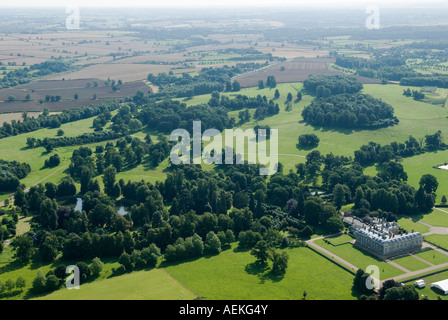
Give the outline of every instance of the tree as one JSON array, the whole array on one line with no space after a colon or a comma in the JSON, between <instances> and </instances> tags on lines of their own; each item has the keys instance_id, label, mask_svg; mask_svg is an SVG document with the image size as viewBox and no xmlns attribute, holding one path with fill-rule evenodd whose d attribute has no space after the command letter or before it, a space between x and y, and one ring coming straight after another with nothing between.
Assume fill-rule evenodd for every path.
<instances>
[{"instance_id":1,"label":"tree","mask_svg":"<svg viewBox=\"0 0 448 320\"><path fill-rule=\"evenodd\" d=\"M258 83L258 87L260 90L264 89L264 81L263 80L259 80Z\"/></svg>"},{"instance_id":2,"label":"tree","mask_svg":"<svg viewBox=\"0 0 448 320\"><path fill-rule=\"evenodd\" d=\"M419 182L420 187L423 188L423 189L426 193L431 194L435 193L437 189L439 184L436 177L430 174L426 174L422 176Z\"/></svg>"},{"instance_id":3,"label":"tree","mask_svg":"<svg viewBox=\"0 0 448 320\"><path fill-rule=\"evenodd\" d=\"M257 262L264 263L268 260L269 256L269 248L268 244L265 240L261 240L257 242L257 243L252 249L250 253L257 258Z\"/></svg>"},{"instance_id":4,"label":"tree","mask_svg":"<svg viewBox=\"0 0 448 320\"><path fill-rule=\"evenodd\" d=\"M25 98L25 101L29 102L31 99L31 95L28 93Z\"/></svg>"},{"instance_id":5,"label":"tree","mask_svg":"<svg viewBox=\"0 0 448 320\"><path fill-rule=\"evenodd\" d=\"M84 281L88 279L90 277L91 273L90 267L84 262L79 262L75 264L78 267L80 274L81 279Z\"/></svg>"},{"instance_id":6,"label":"tree","mask_svg":"<svg viewBox=\"0 0 448 320\"><path fill-rule=\"evenodd\" d=\"M298 102L302 100L302 93L299 91L297 94L297 100Z\"/></svg>"},{"instance_id":7,"label":"tree","mask_svg":"<svg viewBox=\"0 0 448 320\"><path fill-rule=\"evenodd\" d=\"M24 263L28 263L33 253L33 243L31 239L31 238L24 234L25 235L16 236L13 241L12 244L14 246L16 250L15 257L19 262Z\"/></svg>"},{"instance_id":8,"label":"tree","mask_svg":"<svg viewBox=\"0 0 448 320\"><path fill-rule=\"evenodd\" d=\"M290 102L292 101L293 97L291 92L289 92L287 96L287 101Z\"/></svg>"},{"instance_id":9,"label":"tree","mask_svg":"<svg viewBox=\"0 0 448 320\"><path fill-rule=\"evenodd\" d=\"M11 279L7 279L4 284L4 287L5 291L11 292L13 290L15 286L15 282Z\"/></svg>"},{"instance_id":10,"label":"tree","mask_svg":"<svg viewBox=\"0 0 448 320\"><path fill-rule=\"evenodd\" d=\"M131 271L134 267L134 266L132 262L129 254L125 252L123 252L120 256L118 262L122 265L123 265L126 271Z\"/></svg>"},{"instance_id":11,"label":"tree","mask_svg":"<svg viewBox=\"0 0 448 320\"><path fill-rule=\"evenodd\" d=\"M50 235L46 237L40 249L40 251L41 255L44 260L45 261L50 262L54 260L57 256L59 252L58 247L58 240L55 235Z\"/></svg>"},{"instance_id":12,"label":"tree","mask_svg":"<svg viewBox=\"0 0 448 320\"><path fill-rule=\"evenodd\" d=\"M74 100L78 100L79 98L79 97L78 93L75 93L74 96Z\"/></svg>"},{"instance_id":13,"label":"tree","mask_svg":"<svg viewBox=\"0 0 448 320\"><path fill-rule=\"evenodd\" d=\"M50 292L56 290L60 287L60 279L56 276L53 274L51 274L46 277L45 286L45 291Z\"/></svg>"},{"instance_id":14,"label":"tree","mask_svg":"<svg viewBox=\"0 0 448 320\"><path fill-rule=\"evenodd\" d=\"M271 89L276 87L277 86L277 82L276 81L275 76L268 76L267 79L266 83L267 87L271 88Z\"/></svg>"},{"instance_id":15,"label":"tree","mask_svg":"<svg viewBox=\"0 0 448 320\"><path fill-rule=\"evenodd\" d=\"M216 234L212 231L210 231L206 236L205 245L204 247L206 252L209 254L219 254L221 251L221 243L219 239Z\"/></svg>"},{"instance_id":16,"label":"tree","mask_svg":"<svg viewBox=\"0 0 448 320\"><path fill-rule=\"evenodd\" d=\"M274 94L274 98L277 99L281 98L280 97L280 94L278 89L276 89Z\"/></svg>"},{"instance_id":17,"label":"tree","mask_svg":"<svg viewBox=\"0 0 448 320\"><path fill-rule=\"evenodd\" d=\"M26 285L26 281L23 277L19 276L16 280L15 285L15 287L21 291L22 292Z\"/></svg>"},{"instance_id":18,"label":"tree","mask_svg":"<svg viewBox=\"0 0 448 320\"><path fill-rule=\"evenodd\" d=\"M283 275L286 271L288 263L289 257L288 253L285 251L280 251L274 250L271 256L272 262L273 262L272 273L278 276L279 276Z\"/></svg>"},{"instance_id":19,"label":"tree","mask_svg":"<svg viewBox=\"0 0 448 320\"><path fill-rule=\"evenodd\" d=\"M37 275L33 280L32 285L32 290L37 293L44 293L46 290L46 278L44 274L43 274L41 270L40 269Z\"/></svg>"},{"instance_id":20,"label":"tree","mask_svg":"<svg viewBox=\"0 0 448 320\"><path fill-rule=\"evenodd\" d=\"M12 95L10 95L9 97L8 95L7 101L10 102L14 102L16 99L16 97Z\"/></svg>"},{"instance_id":21,"label":"tree","mask_svg":"<svg viewBox=\"0 0 448 320\"><path fill-rule=\"evenodd\" d=\"M57 134L57 136L63 136L64 135L64 131L62 129L58 129Z\"/></svg>"},{"instance_id":22,"label":"tree","mask_svg":"<svg viewBox=\"0 0 448 320\"><path fill-rule=\"evenodd\" d=\"M98 277L103 269L104 265L100 258L96 257L92 260L92 262L90 268L93 276L96 277Z\"/></svg>"},{"instance_id":23,"label":"tree","mask_svg":"<svg viewBox=\"0 0 448 320\"><path fill-rule=\"evenodd\" d=\"M441 203L445 204L446 202L447 204L447 199L445 195L443 195L441 199Z\"/></svg>"},{"instance_id":24,"label":"tree","mask_svg":"<svg viewBox=\"0 0 448 320\"><path fill-rule=\"evenodd\" d=\"M107 195L112 195L114 186L115 184L115 178L117 171L114 166L110 166L104 170L103 180L104 186L104 190Z\"/></svg>"},{"instance_id":25,"label":"tree","mask_svg":"<svg viewBox=\"0 0 448 320\"><path fill-rule=\"evenodd\" d=\"M232 84L232 90L233 92L237 92L241 90L241 87L239 82L235 80Z\"/></svg>"}]
</instances>

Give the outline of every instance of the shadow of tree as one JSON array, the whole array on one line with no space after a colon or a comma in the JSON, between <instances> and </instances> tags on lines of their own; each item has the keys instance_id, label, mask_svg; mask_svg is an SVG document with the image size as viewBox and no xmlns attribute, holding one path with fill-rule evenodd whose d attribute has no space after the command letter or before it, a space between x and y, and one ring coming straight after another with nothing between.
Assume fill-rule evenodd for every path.
<instances>
[{"instance_id":1,"label":"shadow of tree","mask_svg":"<svg viewBox=\"0 0 448 320\"><path fill-rule=\"evenodd\" d=\"M248 274L255 275L259 278L261 284L265 283L268 280L272 282L277 282L281 281L284 277L284 274L277 274L273 273L271 269L269 267L269 263L265 262L256 261L247 265L246 264L245 270Z\"/></svg>"}]
</instances>

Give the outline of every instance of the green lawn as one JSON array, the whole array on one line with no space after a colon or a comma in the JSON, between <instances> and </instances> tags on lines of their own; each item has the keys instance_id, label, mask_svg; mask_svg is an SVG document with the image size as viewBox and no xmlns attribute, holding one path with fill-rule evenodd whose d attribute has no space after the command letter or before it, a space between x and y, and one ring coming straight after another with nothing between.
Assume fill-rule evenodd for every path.
<instances>
[{"instance_id":1,"label":"green lawn","mask_svg":"<svg viewBox=\"0 0 448 320\"><path fill-rule=\"evenodd\" d=\"M425 239L433 243L442 248L444 248L448 250L448 235L433 234L425 236Z\"/></svg>"},{"instance_id":2,"label":"green lawn","mask_svg":"<svg viewBox=\"0 0 448 320\"><path fill-rule=\"evenodd\" d=\"M166 267L166 270L178 280L200 296L210 300L223 299L249 300L253 299L257 300L278 299L287 300L301 299L304 290L308 293L307 299L318 300L328 300L355 299L351 292L351 288L354 276L307 248L298 248L288 249L289 259L287 271L284 277L275 277L269 274L270 267L264 270L254 263L255 259L248 251L234 251L235 245L230 249L226 250L214 257L205 257L188 262L176 264Z\"/></svg>"},{"instance_id":3,"label":"green lawn","mask_svg":"<svg viewBox=\"0 0 448 320\"><path fill-rule=\"evenodd\" d=\"M419 220L426 223L432 226L443 227L448 227L448 213L435 209L430 212L430 213L423 215L423 217ZM448 211L443 208L441 209L447 211Z\"/></svg>"},{"instance_id":4,"label":"green lawn","mask_svg":"<svg viewBox=\"0 0 448 320\"><path fill-rule=\"evenodd\" d=\"M397 222L399 226L409 231L410 233L413 229L416 232L424 233L429 232L429 227L420 223L412 221L411 219L402 217L403 218L399 218Z\"/></svg>"},{"instance_id":5,"label":"green lawn","mask_svg":"<svg viewBox=\"0 0 448 320\"><path fill-rule=\"evenodd\" d=\"M428 250L430 251L426 251L415 254L415 256L417 256L425 260L426 261L435 265L441 264L447 262L448 262L448 256L441 253L437 251L433 250Z\"/></svg>"},{"instance_id":6,"label":"green lawn","mask_svg":"<svg viewBox=\"0 0 448 320\"><path fill-rule=\"evenodd\" d=\"M352 241L354 238L351 236L347 234L343 234L336 237L329 237L325 239L329 241L330 242L334 245L338 245L346 243Z\"/></svg>"},{"instance_id":7,"label":"green lawn","mask_svg":"<svg viewBox=\"0 0 448 320\"><path fill-rule=\"evenodd\" d=\"M183 286L177 281L171 277L163 269L154 269L147 271L136 271L131 273L81 285L79 290L63 288L47 295L37 298L43 300L192 300L196 298L195 294Z\"/></svg>"},{"instance_id":8,"label":"green lawn","mask_svg":"<svg viewBox=\"0 0 448 320\"><path fill-rule=\"evenodd\" d=\"M403 272L395 267L356 247L351 244L346 244L338 246L333 246L324 242L321 238L315 242L315 243L338 256L343 259L351 263L357 267L366 270L369 265L375 265L379 267L381 273L379 278L383 279L393 277L402 274Z\"/></svg>"},{"instance_id":9,"label":"green lawn","mask_svg":"<svg viewBox=\"0 0 448 320\"><path fill-rule=\"evenodd\" d=\"M403 257L396 259L393 260L394 262L411 271L414 271L426 268L430 266L430 265L412 256L405 256L407 257Z\"/></svg>"}]
</instances>

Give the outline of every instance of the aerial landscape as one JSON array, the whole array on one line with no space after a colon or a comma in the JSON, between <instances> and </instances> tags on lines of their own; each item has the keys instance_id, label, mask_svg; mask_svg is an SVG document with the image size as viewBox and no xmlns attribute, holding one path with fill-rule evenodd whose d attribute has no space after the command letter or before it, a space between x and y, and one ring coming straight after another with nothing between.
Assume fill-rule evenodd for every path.
<instances>
[{"instance_id":1,"label":"aerial landscape","mask_svg":"<svg viewBox=\"0 0 448 320\"><path fill-rule=\"evenodd\" d=\"M313 6L291 1L260 5L233 1L221 6L191 5L144 6L138 0L117 6L100 1L69 3L43 1L41 5L27 6L27 0L19 0L16 4L0 5L0 220L0 300L156 300L160 301L307 300L448 300L448 6L442 1L344 1L319 1ZM262 303L242 312L260 314L268 311ZM179 314L200 312L187 306ZM225 307L220 313L236 311Z\"/></svg>"}]
</instances>

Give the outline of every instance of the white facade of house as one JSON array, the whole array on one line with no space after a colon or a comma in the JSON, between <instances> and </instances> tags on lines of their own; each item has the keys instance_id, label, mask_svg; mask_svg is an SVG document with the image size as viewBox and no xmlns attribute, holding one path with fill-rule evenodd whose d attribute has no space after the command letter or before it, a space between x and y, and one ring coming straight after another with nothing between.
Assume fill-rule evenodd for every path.
<instances>
[{"instance_id":1,"label":"white facade of house","mask_svg":"<svg viewBox=\"0 0 448 320\"><path fill-rule=\"evenodd\" d=\"M372 226L365 226L358 228L353 232L355 236L357 244L358 244L382 256L389 256L420 249L423 242L423 235L418 232L415 232L403 234L398 234L398 225L395 223L385 223Z\"/></svg>"}]
</instances>

